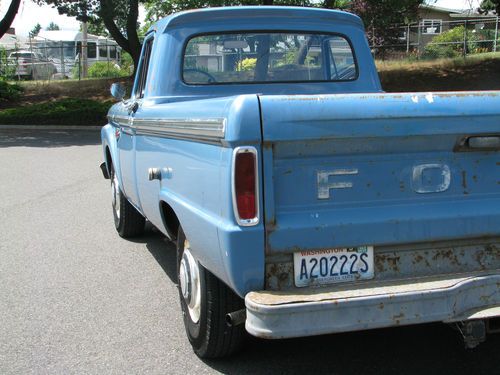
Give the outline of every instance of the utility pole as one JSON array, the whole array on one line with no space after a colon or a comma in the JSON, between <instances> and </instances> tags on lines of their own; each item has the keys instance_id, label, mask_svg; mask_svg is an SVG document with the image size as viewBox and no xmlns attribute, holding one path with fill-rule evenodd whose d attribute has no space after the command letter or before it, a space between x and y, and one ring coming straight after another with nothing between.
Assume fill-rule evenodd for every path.
<instances>
[{"instance_id":1,"label":"utility pole","mask_svg":"<svg viewBox=\"0 0 500 375\"><path fill-rule=\"evenodd\" d=\"M81 44L82 48L81 52L82 74L82 78L87 78L88 74L88 59L87 61L88 53L87 41L88 39L88 27L86 17L85 19L82 23L82 40Z\"/></svg>"}]
</instances>

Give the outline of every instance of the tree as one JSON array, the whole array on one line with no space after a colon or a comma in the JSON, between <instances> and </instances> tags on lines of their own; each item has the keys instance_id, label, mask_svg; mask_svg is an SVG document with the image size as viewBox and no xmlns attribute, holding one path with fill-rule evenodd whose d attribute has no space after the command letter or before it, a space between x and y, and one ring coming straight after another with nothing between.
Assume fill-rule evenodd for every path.
<instances>
[{"instance_id":1,"label":"tree","mask_svg":"<svg viewBox=\"0 0 500 375\"><path fill-rule=\"evenodd\" d=\"M500 15L500 0L484 0L480 3L480 7L478 8L478 12L481 14L486 14L490 11L495 11L496 15Z\"/></svg>"},{"instance_id":2,"label":"tree","mask_svg":"<svg viewBox=\"0 0 500 375\"><path fill-rule=\"evenodd\" d=\"M168 0L164 1L152 0L145 0L144 4L147 11L146 19L153 21L173 13L191 9L213 7L228 6L251 5L276 5L283 6L287 5L292 6L303 6L308 7L317 6L317 1L313 0ZM329 5L328 7L333 8L338 3L345 3L347 0L323 0Z\"/></svg>"},{"instance_id":3,"label":"tree","mask_svg":"<svg viewBox=\"0 0 500 375\"><path fill-rule=\"evenodd\" d=\"M10 5L6 13L2 19L0 21L0 38L8 31L14 19L17 14L21 1L22 0L12 0Z\"/></svg>"},{"instance_id":4,"label":"tree","mask_svg":"<svg viewBox=\"0 0 500 375\"><path fill-rule=\"evenodd\" d=\"M41 23L37 23L29 33L30 36L33 37L38 35L42 28L40 24Z\"/></svg>"},{"instance_id":5,"label":"tree","mask_svg":"<svg viewBox=\"0 0 500 375\"><path fill-rule=\"evenodd\" d=\"M407 24L418 19L418 7L425 2L422 0L352 0L348 6L348 10L356 14L361 17L365 25L367 31L367 35L370 45L395 44L399 35L400 30L396 25Z\"/></svg>"},{"instance_id":6,"label":"tree","mask_svg":"<svg viewBox=\"0 0 500 375\"><path fill-rule=\"evenodd\" d=\"M137 67L141 49L141 45L138 34L138 30L139 0L35 0L40 4L48 4L53 6L58 9L59 13L75 17L82 22L86 22L91 25L98 25L102 22L108 31L110 35L118 44L122 49L131 55L134 62L134 66Z\"/></svg>"},{"instance_id":7,"label":"tree","mask_svg":"<svg viewBox=\"0 0 500 375\"><path fill-rule=\"evenodd\" d=\"M55 31L60 30L60 27L56 24L53 22L49 22L51 23L47 26L46 30L49 31Z\"/></svg>"}]
</instances>

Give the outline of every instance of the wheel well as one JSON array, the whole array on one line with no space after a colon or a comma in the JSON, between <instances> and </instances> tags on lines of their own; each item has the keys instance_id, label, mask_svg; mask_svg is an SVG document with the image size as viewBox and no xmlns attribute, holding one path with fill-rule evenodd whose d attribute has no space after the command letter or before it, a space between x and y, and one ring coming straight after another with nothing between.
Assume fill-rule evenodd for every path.
<instances>
[{"instance_id":1,"label":"wheel well","mask_svg":"<svg viewBox=\"0 0 500 375\"><path fill-rule=\"evenodd\" d=\"M175 240L177 237L179 226L180 224L176 214L170 205L163 201L161 201L160 206L163 223L168 234L171 240Z\"/></svg>"},{"instance_id":2,"label":"wheel well","mask_svg":"<svg viewBox=\"0 0 500 375\"><path fill-rule=\"evenodd\" d=\"M109 150L109 147L106 147L105 153L106 157L106 164L108 171L108 175L111 175L111 169L112 161L111 154Z\"/></svg>"}]
</instances>

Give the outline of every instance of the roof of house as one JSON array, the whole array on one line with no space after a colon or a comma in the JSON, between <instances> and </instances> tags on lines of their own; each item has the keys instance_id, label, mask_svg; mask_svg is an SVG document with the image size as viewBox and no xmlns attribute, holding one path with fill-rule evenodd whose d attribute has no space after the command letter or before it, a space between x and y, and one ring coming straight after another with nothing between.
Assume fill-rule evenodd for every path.
<instances>
[{"instance_id":1,"label":"roof of house","mask_svg":"<svg viewBox=\"0 0 500 375\"><path fill-rule=\"evenodd\" d=\"M8 50L12 49L21 48L25 48L27 39L21 36L10 34L4 34L0 39L0 46Z\"/></svg>"},{"instance_id":2,"label":"roof of house","mask_svg":"<svg viewBox=\"0 0 500 375\"><path fill-rule=\"evenodd\" d=\"M41 30L35 39L40 40L44 40L42 39L53 41L80 41L84 38L82 32L75 30ZM111 39L104 37L91 34L88 34L87 39L90 40L108 40L109 42L116 43Z\"/></svg>"},{"instance_id":3,"label":"roof of house","mask_svg":"<svg viewBox=\"0 0 500 375\"><path fill-rule=\"evenodd\" d=\"M423 4L418 7L421 9L430 10L434 11L439 12L450 14L460 14L464 12L464 10L462 9L453 9L426 4Z\"/></svg>"}]
</instances>

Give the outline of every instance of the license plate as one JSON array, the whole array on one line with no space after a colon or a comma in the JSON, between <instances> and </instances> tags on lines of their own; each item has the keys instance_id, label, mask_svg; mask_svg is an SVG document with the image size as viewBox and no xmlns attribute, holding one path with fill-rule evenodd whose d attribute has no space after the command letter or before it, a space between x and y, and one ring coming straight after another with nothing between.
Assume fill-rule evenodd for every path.
<instances>
[{"instance_id":1,"label":"license plate","mask_svg":"<svg viewBox=\"0 0 500 375\"><path fill-rule=\"evenodd\" d=\"M341 248L307 251L294 252L294 267L295 285L298 287L336 283L360 280L370 279L374 277L374 263L373 246L364 246L353 248Z\"/></svg>"}]
</instances>

